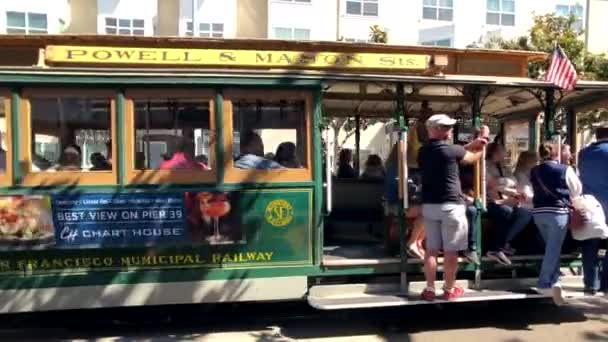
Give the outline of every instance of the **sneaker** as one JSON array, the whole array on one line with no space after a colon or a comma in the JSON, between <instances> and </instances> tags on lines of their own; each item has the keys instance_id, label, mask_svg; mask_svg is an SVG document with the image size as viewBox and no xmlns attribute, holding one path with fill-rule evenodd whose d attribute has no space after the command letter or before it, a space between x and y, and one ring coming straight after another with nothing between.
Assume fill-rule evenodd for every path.
<instances>
[{"instance_id":1,"label":"sneaker","mask_svg":"<svg viewBox=\"0 0 608 342\"><path fill-rule=\"evenodd\" d=\"M561 286L557 285L552 287L551 292L554 304L558 306L565 304L565 300L563 294L563 290Z\"/></svg>"},{"instance_id":2,"label":"sneaker","mask_svg":"<svg viewBox=\"0 0 608 342\"><path fill-rule=\"evenodd\" d=\"M421 295L422 300L431 301L435 300L436 295L434 289L426 287L422 292Z\"/></svg>"},{"instance_id":3,"label":"sneaker","mask_svg":"<svg viewBox=\"0 0 608 342\"><path fill-rule=\"evenodd\" d=\"M476 251L470 250L463 252L464 257L471 263L479 266L480 264L480 260L478 255Z\"/></svg>"},{"instance_id":4,"label":"sneaker","mask_svg":"<svg viewBox=\"0 0 608 342\"><path fill-rule=\"evenodd\" d=\"M510 265L512 264L509 258L501 251L495 252L491 251L487 253L487 257L503 265Z\"/></svg>"},{"instance_id":5,"label":"sneaker","mask_svg":"<svg viewBox=\"0 0 608 342\"><path fill-rule=\"evenodd\" d=\"M455 286L450 290L448 290L444 288L444 293L443 298L446 300L452 300L456 299L460 297L465 293L464 289L460 287Z\"/></svg>"}]
</instances>

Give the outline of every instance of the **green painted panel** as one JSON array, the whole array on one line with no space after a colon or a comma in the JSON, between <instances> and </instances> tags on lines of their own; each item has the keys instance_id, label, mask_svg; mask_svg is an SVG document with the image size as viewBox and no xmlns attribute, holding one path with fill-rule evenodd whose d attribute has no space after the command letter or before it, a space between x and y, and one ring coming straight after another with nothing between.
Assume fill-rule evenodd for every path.
<instances>
[{"instance_id":1,"label":"green painted panel","mask_svg":"<svg viewBox=\"0 0 608 342\"><path fill-rule=\"evenodd\" d=\"M294 182L290 183L287 182L283 183L238 183L218 185L210 184L171 184L149 185L127 185L123 186L115 185L91 185L74 187L70 185L61 186L29 187L0 187L0 195L25 194L73 193L102 192L131 192L154 191L208 191L212 190L223 191L232 191L256 189L276 189L313 188L313 182Z\"/></svg>"},{"instance_id":2,"label":"green painted panel","mask_svg":"<svg viewBox=\"0 0 608 342\"><path fill-rule=\"evenodd\" d=\"M55 229L55 242L36 246L31 244L15 245L6 241L2 245L3 250L0 254L0 273L33 275L40 274L77 273L96 271L127 271L151 269L172 269L181 268L210 269L272 265L312 265L312 189L262 189L241 191L231 194L232 209L219 227L226 230L221 233L232 238L217 243L207 239L207 226L201 221L192 226L190 220L187 225L191 240L187 244L169 245L161 243L148 247L128 247L132 244L106 245L112 240L101 240L106 248L87 248L69 244L65 237L60 236L63 232L63 225L67 226L71 224L72 231L83 225L66 221ZM113 204L108 202L108 207L88 209L77 204L74 210L88 217L87 212L100 212L112 209ZM97 225L108 231L117 228L106 228L106 222L100 220ZM192 208L198 208L199 202L185 212L189 221ZM99 228L95 226L88 226L89 234ZM125 226L143 224L135 220ZM194 218L201 219L200 212ZM55 219L55 225L63 219Z\"/></svg>"},{"instance_id":3,"label":"green painted panel","mask_svg":"<svg viewBox=\"0 0 608 342\"><path fill-rule=\"evenodd\" d=\"M245 279L314 275L320 273L319 267L310 266L290 266L278 267L267 267L222 269L204 268L176 269L150 270L141 270L128 272L116 271L93 272L78 274L30 275L24 274L4 276L0 282L0 289L18 289L41 288L86 286L120 284L159 283L216 280Z\"/></svg>"},{"instance_id":4,"label":"green painted panel","mask_svg":"<svg viewBox=\"0 0 608 342\"><path fill-rule=\"evenodd\" d=\"M209 76L196 76L185 74L182 76L144 76L140 73L136 76L117 76L110 74L102 76L98 74L83 75L43 74L12 74L0 74L0 85L10 86L15 84L50 85L80 85L92 87L98 87L102 86L111 87L121 87L139 85L171 87L176 85L211 86L219 85L222 86L237 86L241 87L252 86L256 87L261 86L284 87L295 88L310 87L319 88L321 80L302 79L297 76L269 77L231 77Z\"/></svg>"}]
</instances>

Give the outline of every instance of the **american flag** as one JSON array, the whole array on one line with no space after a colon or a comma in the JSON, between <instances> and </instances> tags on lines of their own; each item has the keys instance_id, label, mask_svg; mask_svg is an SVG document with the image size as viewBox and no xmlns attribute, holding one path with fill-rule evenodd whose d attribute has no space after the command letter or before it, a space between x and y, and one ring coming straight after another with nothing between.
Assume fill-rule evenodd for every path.
<instances>
[{"instance_id":1,"label":"american flag","mask_svg":"<svg viewBox=\"0 0 608 342\"><path fill-rule=\"evenodd\" d=\"M577 82L577 73L575 68L559 45L555 49L552 56L549 68L545 77L545 81L551 82L557 86L566 90L573 90Z\"/></svg>"}]
</instances>

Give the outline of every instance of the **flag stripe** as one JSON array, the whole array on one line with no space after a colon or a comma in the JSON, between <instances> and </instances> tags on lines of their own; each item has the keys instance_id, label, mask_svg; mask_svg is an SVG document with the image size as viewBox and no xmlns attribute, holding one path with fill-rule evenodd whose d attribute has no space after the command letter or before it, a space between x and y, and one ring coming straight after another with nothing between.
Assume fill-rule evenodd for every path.
<instances>
[{"instance_id":1,"label":"flag stripe","mask_svg":"<svg viewBox=\"0 0 608 342\"><path fill-rule=\"evenodd\" d=\"M554 51L551 60L550 65L545 77L545 80L552 83L561 88L568 90L573 90L577 81L577 75L576 70L561 48L562 47L557 46Z\"/></svg>"}]
</instances>

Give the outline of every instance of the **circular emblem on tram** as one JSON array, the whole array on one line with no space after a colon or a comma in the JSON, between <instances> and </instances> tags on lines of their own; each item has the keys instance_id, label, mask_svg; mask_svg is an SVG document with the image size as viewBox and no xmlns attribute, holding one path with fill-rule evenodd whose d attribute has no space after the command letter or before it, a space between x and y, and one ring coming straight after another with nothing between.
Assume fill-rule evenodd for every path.
<instances>
[{"instance_id":1,"label":"circular emblem on tram","mask_svg":"<svg viewBox=\"0 0 608 342\"><path fill-rule=\"evenodd\" d=\"M286 200L278 199L270 202L267 206L265 210L265 215L267 222L276 227L282 227L288 225L293 219L293 208L291 204Z\"/></svg>"}]
</instances>

